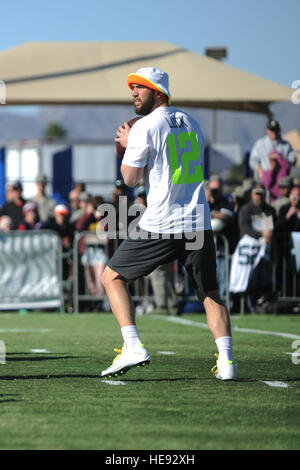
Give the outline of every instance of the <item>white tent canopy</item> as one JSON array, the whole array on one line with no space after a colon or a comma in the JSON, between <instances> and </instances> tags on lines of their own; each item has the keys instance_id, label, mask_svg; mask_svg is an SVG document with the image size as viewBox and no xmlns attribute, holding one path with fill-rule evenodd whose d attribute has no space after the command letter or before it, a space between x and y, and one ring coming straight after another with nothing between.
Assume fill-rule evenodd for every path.
<instances>
[{"instance_id":1,"label":"white tent canopy","mask_svg":"<svg viewBox=\"0 0 300 470\"><path fill-rule=\"evenodd\" d=\"M287 87L235 68L214 59L197 54L166 42L125 42L31 42L0 52L0 79L6 83L6 105L75 104L131 104L132 102L126 80L128 74L144 66L155 66L164 70L169 74L172 103L177 106L186 106L249 111L268 113L270 103L291 100L291 90Z\"/></svg>"}]
</instances>

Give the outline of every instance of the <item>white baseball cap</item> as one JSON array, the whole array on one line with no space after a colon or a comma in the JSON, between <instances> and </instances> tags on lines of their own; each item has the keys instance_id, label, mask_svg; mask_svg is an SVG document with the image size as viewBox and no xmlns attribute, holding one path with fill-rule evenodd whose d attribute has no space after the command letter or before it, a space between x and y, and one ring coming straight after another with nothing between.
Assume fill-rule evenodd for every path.
<instances>
[{"instance_id":1,"label":"white baseball cap","mask_svg":"<svg viewBox=\"0 0 300 470\"><path fill-rule=\"evenodd\" d=\"M127 80L128 86L132 89L134 84L141 85L161 92L168 96L169 104L171 101L171 97L169 89L169 78L167 73L157 68L153 67L145 67L140 69L135 73L130 73Z\"/></svg>"}]
</instances>

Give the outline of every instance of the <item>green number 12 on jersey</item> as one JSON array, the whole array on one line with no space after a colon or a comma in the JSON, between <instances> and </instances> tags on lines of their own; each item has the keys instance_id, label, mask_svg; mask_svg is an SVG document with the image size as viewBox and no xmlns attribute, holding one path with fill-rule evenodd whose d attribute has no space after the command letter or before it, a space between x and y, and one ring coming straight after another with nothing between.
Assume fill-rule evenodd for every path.
<instances>
[{"instance_id":1,"label":"green number 12 on jersey","mask_svg":"<svg viewBox=\"0 0 300 470\"><path fill-rule=\"evenodd\" d=\"M193 168L194 172L190 174L189 167L191 161L199 160L200 156L200 149L195 132L183 132L177 135L173 134L170 134L167 139L167 143L169 150L169 160L172 173L172 180L173 184L198 183L202 182L204 180L202 166L198 165ZM179 149L184 149L187 147L187 143L191 143L191 151L184 151L181 156L182 170L179 166L177 145L178 143Z\"/></svg>"}]
</instances>

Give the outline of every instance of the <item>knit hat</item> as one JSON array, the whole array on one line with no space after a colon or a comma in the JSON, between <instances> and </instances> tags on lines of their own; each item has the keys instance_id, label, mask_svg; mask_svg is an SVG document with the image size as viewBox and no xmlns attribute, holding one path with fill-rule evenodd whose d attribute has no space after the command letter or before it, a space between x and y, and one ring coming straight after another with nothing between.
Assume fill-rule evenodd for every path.
<instances>
[{"instance_id":1,"label":"knit hat","mask_svg":"<svg viewBox=\"0 0 300 470\"><path fill-rule=\"evenodd\" d=\"M28 202L26 203L25 203L22 209L23 214L25 214L29 212L37 212L37 209L36 204L35 204L32 202Z\"/></svg>"}]
</instances>

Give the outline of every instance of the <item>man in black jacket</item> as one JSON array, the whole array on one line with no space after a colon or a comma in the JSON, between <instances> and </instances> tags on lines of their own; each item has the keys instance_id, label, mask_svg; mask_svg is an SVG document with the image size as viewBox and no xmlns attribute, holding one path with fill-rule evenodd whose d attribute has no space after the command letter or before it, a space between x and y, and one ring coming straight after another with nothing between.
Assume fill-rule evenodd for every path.
<instances>
[{"instance_id":1,"label":"man in black jacket","mask_svg":"<svg viewBox=\"0 0 300 470\"><path fill-rule=\"evenodd\" d=\"M289 198L290 202L282 206L279 211L277 223L277 228L279 232L283 232L285 233L295 231L300 231L300 187L296 186L291 190Z\"/></svg>"},{"instance_id":2,"label":"man in black jacket","mask_svg":"<svg viewBox=\"0 0 300 470\"><path fill-rule=\"evenodd\" d=\"M252 189L250 202L246 203L240 210L239 217L239 221L240 239L246 234L256 239L263 238L266 243L271 243L273 231L275 225L276 217L276 212L273 207L265 202L265 196L266 192L262 183L254 183Z\"/></svg>"},{"instance_id":3,"label":"man in black jacket","mask_svg":"<svg viewBox=\"0 0 300 470\"><path fill-rule=\"evenodd\" d=\"M12 225L11 230L17 230L19 226L23 219L23 207L26 202L22 196L23 189L20 181L10 185L10 195L9 200L6 201L0 210L0 216L5 215L9 216L12 221Z\"/></svg>"}]
</instances>

